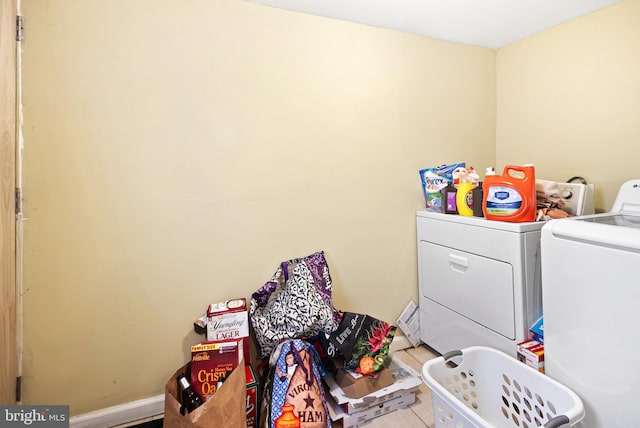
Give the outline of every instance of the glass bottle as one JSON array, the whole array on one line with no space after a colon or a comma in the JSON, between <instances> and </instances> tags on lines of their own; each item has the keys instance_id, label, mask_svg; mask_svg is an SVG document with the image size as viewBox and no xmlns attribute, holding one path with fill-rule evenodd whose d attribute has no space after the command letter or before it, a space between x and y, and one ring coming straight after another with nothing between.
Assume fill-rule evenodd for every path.
<instances>
[{"instance_id":1,"label":"glass bottle","mask_svg":"<svg viewBox=\"0 0 640 428\"><path fill-rule=\"evenodd\" d=\"M194 391L189 382L183 374L181 374L177 377L177 381L181 394L181 398L182 398L180 411L183 415L191 412L203 404L202 398Z\"/></svg>"}]
</instances>

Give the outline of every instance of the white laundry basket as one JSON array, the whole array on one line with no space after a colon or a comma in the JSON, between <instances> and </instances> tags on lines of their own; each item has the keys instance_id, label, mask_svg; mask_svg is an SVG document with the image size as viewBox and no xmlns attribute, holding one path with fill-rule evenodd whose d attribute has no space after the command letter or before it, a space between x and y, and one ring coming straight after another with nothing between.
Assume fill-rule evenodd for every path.
<instances>
[{"instance_id":1,"label":"white laundry basket","mask_svg":"<svg viewBox=\"0 0 640 428\"><path fill-rule=\"evenodd\" d=\"M579 397L567 387L504 353L488 347L474 346L457 351L453 351L425 363L422 370L423 381L431 388L436 428L502 427L531 428L538 427L553 428L573 426L584 418L584 407Z\"/></svg>"}]
</instances>

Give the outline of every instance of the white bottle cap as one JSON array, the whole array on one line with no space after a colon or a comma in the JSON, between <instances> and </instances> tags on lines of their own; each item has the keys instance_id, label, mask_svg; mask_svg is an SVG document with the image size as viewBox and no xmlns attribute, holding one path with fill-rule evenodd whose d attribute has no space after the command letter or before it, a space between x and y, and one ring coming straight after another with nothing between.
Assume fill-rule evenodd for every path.
<instances>
[{"instance_id":1,"label":"white bottle cap","mask_svg":"<svg viewBox=\"0 0 640 428\"><path fill-rule=\"evenodd\" d=\"M190 385L188 380L183 376L182 376L178 378L181 389L183 390L189 387Z\"/></svg>"}]
</instances>

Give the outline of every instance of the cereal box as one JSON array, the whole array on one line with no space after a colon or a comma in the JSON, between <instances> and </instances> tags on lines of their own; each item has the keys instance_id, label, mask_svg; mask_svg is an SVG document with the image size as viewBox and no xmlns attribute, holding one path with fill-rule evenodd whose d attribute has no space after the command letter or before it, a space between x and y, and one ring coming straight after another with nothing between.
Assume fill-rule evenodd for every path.
<instances>
[{"instance_id":1,"label":"cereal box","mask_svg":"<svg viewBox=\"0 0 640 428\"><path fill-rule=\"evenodd\" d=\"M241 363L243 356L243 339L232 340L215 342L204 342L191 347L192 356L191 369L191 384L195 392L205 400L212 396L236 367Z\"/></svg>"}]
</instances>

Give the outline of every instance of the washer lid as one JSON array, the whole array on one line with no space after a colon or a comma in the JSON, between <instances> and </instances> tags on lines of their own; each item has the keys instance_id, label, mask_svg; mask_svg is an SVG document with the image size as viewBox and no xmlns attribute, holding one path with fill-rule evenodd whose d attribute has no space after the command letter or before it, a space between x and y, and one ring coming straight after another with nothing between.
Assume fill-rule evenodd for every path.
<instances>
[{"instance_id":1,"label":"washer lid","mask_svg":"<svg viewBox=\"0 0 640 428\"><path fill-rule=\"evenodd\" d=\"M619 213L621 214L617 214L601 215L582 218L577 218L574 220L615 226L620 226L633 228L640 229L640 215L634 215Z\"/></svg>"},{"instance_id":2,"label":"washer lid","mask_svg":"<svg viewBox=\"0 0 640 428\"><path fill-rule=\"evenodd\" d=\"M544 241L550 238L568 240L593 245L635 252L640 252L640 215L621 213L617 214L605 213L588 216L553 220L543 227L541 239Z\"/></svg>"}]
</instances>

